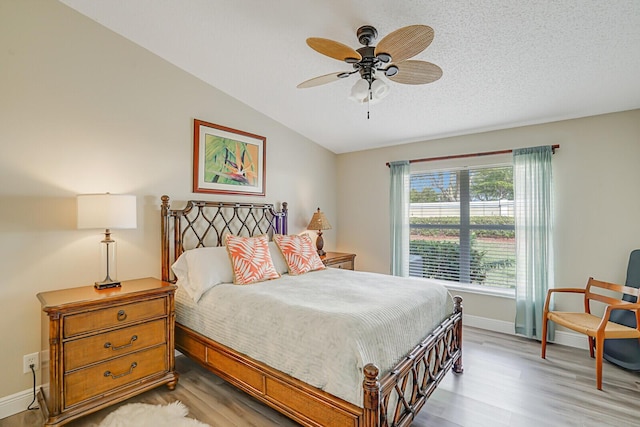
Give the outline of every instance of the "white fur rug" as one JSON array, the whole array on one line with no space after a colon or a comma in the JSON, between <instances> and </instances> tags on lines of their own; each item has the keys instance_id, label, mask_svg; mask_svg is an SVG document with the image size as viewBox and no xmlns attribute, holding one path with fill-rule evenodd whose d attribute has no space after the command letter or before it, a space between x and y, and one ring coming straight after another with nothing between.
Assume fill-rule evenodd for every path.
<instances>
[{"instance_id":1,"label":"white fur rug","mask_svg":"<svg viewBox=\"0 0 640 427\"><path fill-rule=\"evenodd\" d=\"M100 423L99 427L209 427L208 425L194 419L187 418L188 409L182 402L177 401L164 406L138 403L128 404L121 407L111 413Z\"/></svg>"}]
</instances>

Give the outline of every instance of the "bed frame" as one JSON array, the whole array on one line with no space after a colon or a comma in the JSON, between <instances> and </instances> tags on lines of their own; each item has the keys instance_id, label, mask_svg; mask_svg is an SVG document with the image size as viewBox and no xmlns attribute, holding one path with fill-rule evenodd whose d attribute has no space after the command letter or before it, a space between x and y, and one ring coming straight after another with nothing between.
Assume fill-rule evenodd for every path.
<instances>
[{"instance_id":1,"label":"bed frame","mask_svg":"<svg viewBox=\"0 0 640 427\"><path fill-rule=\"evenodd\" d=\"M363 383L364 398L361 408L235 351L176 322L175 341L178 350L225 380L304 426L315 427L338 426L367 427L385 427L408 426L447 372L452 369L456 373L462 373L462 298L457 295L454 299L454 313L427 335L397 366L380 378L379 369L372 363L365 365ZM223 245L224 234L231 233L242 236L287 234L287 204L283 202L280 212L271 204L189 201L183 209L170 209L169 196L162 196L162 277L164 281L175 282L170 267L183 251L194 248Z\"/></svg>"}]
</instances>

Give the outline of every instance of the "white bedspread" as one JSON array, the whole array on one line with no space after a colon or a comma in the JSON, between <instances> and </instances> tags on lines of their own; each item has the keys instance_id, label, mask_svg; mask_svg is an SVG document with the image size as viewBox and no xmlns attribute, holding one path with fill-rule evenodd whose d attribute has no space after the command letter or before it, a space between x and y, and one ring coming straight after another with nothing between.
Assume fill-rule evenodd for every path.
<instances>
[{"instance_id":1,"label":"white bedspread","mask_svg":"<svg viewBox=\"0 0 640 427\"><path fill-rule=\"evenodd\" d=\"M452 312L453 305L451 297L443 286L423 279L400 278L381 274L349 271L331 268L298 276L283 275L280 279L244 286L225 284L218 285L204 294L197 304L179 289L176 298L176 314L177 322L268 365L358 406L363 407L362 370L367 363L376 363L383 375L399 362L424 337Z\"/></svg>"}]
</instances>

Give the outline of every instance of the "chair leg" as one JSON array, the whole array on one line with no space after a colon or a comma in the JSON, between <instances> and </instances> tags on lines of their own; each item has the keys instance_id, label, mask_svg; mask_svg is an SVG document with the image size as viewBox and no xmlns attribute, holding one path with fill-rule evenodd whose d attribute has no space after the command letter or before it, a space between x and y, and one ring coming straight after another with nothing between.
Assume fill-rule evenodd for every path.
<instances>
[{"instance_id":1,"label":"chair leg","mask_svg":"<svg viewBox=\"0 0 640 427\"><path fill-rule=\"evenodd\" d=\"M595 351L596 351L596 384L598 390L602 390L602 371L603 357L604 337L598 337L597 339ZM594 338L589 338L592 340Z\"/></svg>"},{"instance_id":2,"label":"chair leg","mask_svg":"<svg viewBox=\"0 0 640 427\"><path fill-rule=\"evenodd\" d=\"M588 342L590 355L591 358L594 358L594 350L595 342L594 338L589 336L588 338Z\"/></svg>"},{"instance_id":3,"label":"chair leg","mask_svg":"<svg viewBox=\"0 0 640 427\"><path fill-rule=\"evenodd\" d=\"M541 358L545 359L546 358L546 354L547 334L547 324L548 320L545 315L542 324L542 333L541 354Z\"/></svg>"}]
</instances>

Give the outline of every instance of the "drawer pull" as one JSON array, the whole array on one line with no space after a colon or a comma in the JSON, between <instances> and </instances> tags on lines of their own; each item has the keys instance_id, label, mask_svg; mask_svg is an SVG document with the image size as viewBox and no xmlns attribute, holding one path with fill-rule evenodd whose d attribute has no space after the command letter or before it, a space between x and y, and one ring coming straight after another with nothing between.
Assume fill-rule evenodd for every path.
<instances>
[{"instance_id":1,"label":"drawer pull","mask_svg":"<svg viewBox=\"0 0 640 427\"><path fill-rule=\"evenodd\" d=\"M127 317L127 315L125 311L123 310L119 310L117 314L117 320L120 321L124 321Z\"/></svg>"},{"instance_id":2,"label":"drawer pull","mask_svg":"<svg viewBox=\"0 0 640 427\"><path fill-rule=\"evenodd\" d=\"M132 346L134 342L138 339L138 335L133 335L131 338L129 343L119 346L112 346L111 342L106 342L104 345L105 348L110 348L114 351L120 350L128 347Z\"/></svg>"},{"instance_id":3,"label":"drawer pull","mask_svg":"<svg viewBox=\"0 0 640 427\"><path fill-rule=\"evenodd\" d=\"M112 379L117 379L130 374L132 373L134 368L137 367L137 362L133 362L130 367L129 370L123 373L116 375L114 375L108 370L104 372L104 376L107 377L111 376Z\"/></svg>"}]
</instances>

